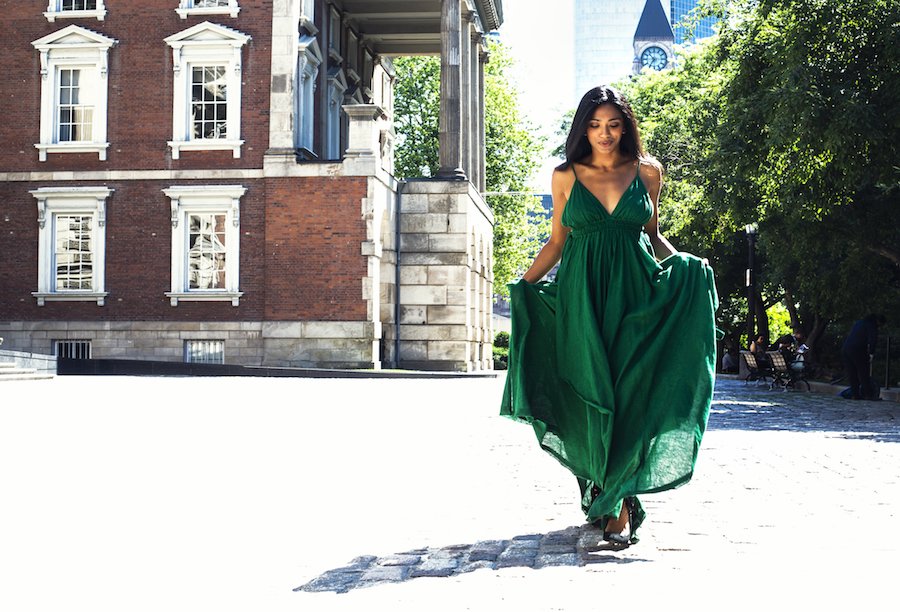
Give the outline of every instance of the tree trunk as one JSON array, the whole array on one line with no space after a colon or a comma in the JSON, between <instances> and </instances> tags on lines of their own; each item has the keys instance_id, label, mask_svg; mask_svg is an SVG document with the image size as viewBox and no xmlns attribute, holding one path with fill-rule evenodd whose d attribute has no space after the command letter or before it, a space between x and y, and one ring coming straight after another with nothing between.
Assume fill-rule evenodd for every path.
<instances>
[{"instance_id":1,"label":"tree trunk","mask_svg":"<svg viewBox=\"0 0 900 612\"><path fill-rule=\"evenodd\" d=\"M802 322L797 311L795 302L792 290L786 286L784 288L784 303L790 315L791 325L792 329L803 329Z\"/></svg>"},{"instance_id":2,"label":"tree trunk","mask_svg":"<svg viewBox=\"0 0 900 612\"><path fill-rule=\"evenodd\" d=\"M767 344L770 342L769 333L769 324L764 302L760 293L756 291L754 307L755 311L756 334L763 336Z\"/></svg>"},{"instance_id":3,"label":"tree trunk","mask_svg":"<svg viewBox=\"0 0 900 612\"><path fill-rule=\"evenodd\" d=\"M820 317L818 314L815 314L812 328L809 332L806 343L810 348L814 350L824 331L827 326L827 321Z\"/></svg>"}]
</instances>

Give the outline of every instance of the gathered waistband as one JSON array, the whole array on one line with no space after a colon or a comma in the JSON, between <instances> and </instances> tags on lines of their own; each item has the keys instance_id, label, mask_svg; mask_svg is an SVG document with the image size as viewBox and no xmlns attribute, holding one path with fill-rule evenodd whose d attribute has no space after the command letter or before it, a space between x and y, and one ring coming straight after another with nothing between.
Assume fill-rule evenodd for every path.
<instances>
[{"instance_id":1,"label":"gathered waistband","mask_svg":"<svg viewBox=\"0 0 900 612\"><path fill-rule=\"evenodd\" d=\"M622 221L614 219L606 219L608 220L572 228L569 235L574 237L606 231L610 231L614 230L631 232L638 234L643 230L643 226L637 223L628 221Z\"/></svg>"}]
</instances>

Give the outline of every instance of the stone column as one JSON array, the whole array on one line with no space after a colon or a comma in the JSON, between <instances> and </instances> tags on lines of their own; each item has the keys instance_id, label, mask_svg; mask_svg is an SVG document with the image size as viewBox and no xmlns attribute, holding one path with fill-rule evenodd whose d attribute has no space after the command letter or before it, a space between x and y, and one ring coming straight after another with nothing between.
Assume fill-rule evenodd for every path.
<instances>
[{"instance_id":1,"label":"stone column","mask_svg":"<svg viewBox=\"0 0 900 612\"><path fill-rule=\"evenodd\" d=\"M272 7L271 80L269 119L269 140L266 155L287 156L293 161L295 151L292 126L294 111L294 88L296 77L298 26L300 8L299 3L282 0L276 0Z\"/></svg>"},{"instance_id":2,"label":"stone column","mask_svg":"<svg viewBox=\"0 0 900 612\"><path fill-rule=\"evenodd\" d=\"M480 128L482 121L484 91L479 72L481 43L481 34L473 29L470 38L470 55L468 70L471 83L470 119L468 123L467 130L471 144L468 163L470 180L479 192L483 193L484 189L481 185L481 159L483 155L483 144L480 137Z\"/></svg>"},{"instance_id":3,"label":"stone column","mask_svg":"<svg viewBox=\"0 0 900 612\"><path fill-rule=\"evenodd\" d=\"M473 150L472 133L470 128L473 115L473 98L474 90L472 81L471 66L472 45L470 35L471 21L474 16L470 13L461 18L461 49L460 61L461 83L460 109L461 113L461 127L460 131L462 168L466 176L471 180L473 176L473 167L471 163L471 154Z\"/></svg>"},{"instance_id":4,"label":"stone column","mask_svg":"<svg viewBox=\"0 0 900 612\"><path fill-rule=\"evenodd\" d=\"M465 180L466 176L462 168L461 147L461 73L460 69L461 43L461 0L441 0L441 89L439 127L439 168L437 176L444 179Z\"/></svg>"},{"instance_id":5,"label":"stone column","mask_svg":"<svg viewBox=\"0 0 900 612\"><path fill-rule=\"evenodd\" d=\"M477 130L478 146L478 162L479 184L475 186L482 193L486 191L486 161L485 108L485 97L486 93L485 80L485 64L487 63L489 56L487 52L481 50L479 44L478 83L479 92L478 101L479 106L477 114L478 126Z\"/></svg>"}]
</instances>

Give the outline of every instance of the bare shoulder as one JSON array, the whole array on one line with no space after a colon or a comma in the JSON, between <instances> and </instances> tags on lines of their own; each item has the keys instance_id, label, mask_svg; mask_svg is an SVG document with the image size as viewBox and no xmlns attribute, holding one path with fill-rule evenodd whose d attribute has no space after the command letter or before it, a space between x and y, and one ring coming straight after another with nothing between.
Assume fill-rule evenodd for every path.
<instances>
[{"instance_id":1,"label":"bare shoulder","mask_svg":"<svg viewBox=\"0 0 900 612\"><path fill-rule=\"evenodd\" d=\"M641 158L640 172L643 179L652 179L659 181L662 177L664 173L663 165L654 157L648 155Z\"/></svg>"},{"instance_id":2,"label":"bare shoulder","mask_svg":"<svg viewBox=\"0 0 900 612\"><path fill-rule=\"evenodd\" d=\"M664 171L662 164L657 160L650 156L642 157L639 172L642 180L651 193L658 191L661 185Z\"/></svg>"},{"instance_id":3,"label":"bare shoulder","mask_svg":"<svg viewBox=\"0 0 900 612\"><path fill-rule=\"evenodd\" d=\"M564 187L567 189L573 185L575 180L575 175L571 168L561 170L557 168L554 171L552 175L552 183L553 187L559 186Z\"/></svg>"},{"instance_id":4,"label":"bare shoulder","mask_svg":"<svg viewBox=\"0 0 900 612\"><path fill-rule=\"evenodd\" d=\"M551 187L554 194L568 194L575 182L575 175L570 167L564 170L557 169L553 171L551 182Z\"/></svg>"}]
</instances>

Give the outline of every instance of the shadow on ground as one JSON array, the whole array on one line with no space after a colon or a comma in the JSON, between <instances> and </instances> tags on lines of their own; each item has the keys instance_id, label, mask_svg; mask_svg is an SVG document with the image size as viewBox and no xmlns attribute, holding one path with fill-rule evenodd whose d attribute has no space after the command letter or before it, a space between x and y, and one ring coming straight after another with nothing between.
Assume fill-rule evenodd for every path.
<instances>
[{"instance_id":1,"label":"shadow on ground","mask_svg":"<svg viewBox=\"0 0 900 612\"><path fill-rule=\"evenodd\" d=\"M622 564L648 561L634 556L625 557L619 554L624 549L602 541L600 529L586 524L544 534L521 535L508 540L490 540L469 544L417 549L384 557L362 556L353 559L347 566L329 570L293 591L346 593L351 590L387 583L397 583L421 577L449 577L482 569L498 569L514 567L535 568L569 566L575 567L598 563Z\"/></svg>"},{"instance_id":2,"label":"shadow on ground","mask_svg":"<svg viewBox=\"0 0 900 612\"><path fill-rule=\"evenodd\" d=\"M900 403L885 401L854 401L824 394L799 391L770 390L767 385L726 379L717 379L708 427L712 430L774 430L798 432L825 432L849 439L862 439L884 442L900 443Z\"/></svg>"}]
</instances>

